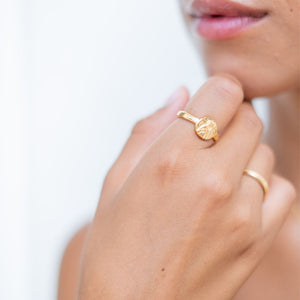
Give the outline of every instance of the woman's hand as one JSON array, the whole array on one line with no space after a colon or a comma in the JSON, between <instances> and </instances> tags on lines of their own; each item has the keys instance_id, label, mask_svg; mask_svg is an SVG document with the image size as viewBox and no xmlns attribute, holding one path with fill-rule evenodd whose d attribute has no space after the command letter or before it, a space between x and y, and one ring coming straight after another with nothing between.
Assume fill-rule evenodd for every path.
<instances>
[{"instance_id":1,"label":"woman's hand","mask_svg":"<svg viewBox=\"0 0 300 300\"><path fill-rule=\"evenodd\" d=\"M231 299L251 273L268 249L284 221L295 197L295 190L287 180L273 174L274 156L269 147L259 143L263 125L251 105L244 102L242 88L234 78L223 75L210 78L199 90L186 106L187 94L181 89L181 97L140 122L134 127L132 134L123 151L106 177L97 211L90 229L83 261L79 295L80 299ZM217 122L220 135L219 141L215 144L211 141L202 141L195 135L192 123L176 118L177 110L184 109L197 117L209 115ZM257 171L269 181L270 189L264 203L262 187L252 178L241 174L245 168Z\"/></svg>"}]
</instances>

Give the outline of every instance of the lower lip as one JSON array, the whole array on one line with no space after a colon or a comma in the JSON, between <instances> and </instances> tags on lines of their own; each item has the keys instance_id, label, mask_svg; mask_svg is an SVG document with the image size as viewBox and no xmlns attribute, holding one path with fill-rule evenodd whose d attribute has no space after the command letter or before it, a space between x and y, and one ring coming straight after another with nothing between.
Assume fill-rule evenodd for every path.
<instances>
[{"instance_id":1,"label":"lower lip","mask_svg":"<svg viewBox=\"0 0 300 300\"><path fill-rule=\"evenodd\" d=\"M235 37L243 31L257 23L263 19L263 17L258 18L258 17L241 16L235 17L212 17L208 16L206 17L199 17L194 19L195 28L198 33L203 37L207 39L216 40L222 40Z\"/></svg>"}]
</instances>

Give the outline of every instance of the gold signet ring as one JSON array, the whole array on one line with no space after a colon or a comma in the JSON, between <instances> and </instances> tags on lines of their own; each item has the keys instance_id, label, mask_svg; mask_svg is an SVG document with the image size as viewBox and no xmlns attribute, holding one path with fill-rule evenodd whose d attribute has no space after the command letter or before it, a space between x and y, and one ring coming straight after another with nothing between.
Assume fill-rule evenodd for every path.
<instances>
[{"instance_id":1,"label":"gold signet ring","mask_svg":"<svg viewBox=\"0 0 300 300\"><path fill-rule=\"evenodd\" d=\"M247 175L253 178L260 184L263 189L264 195L264 199L269 190L269 186L267 181L263 176L256 172L252 170L246 169L243 172L243 174Z\"/></svg>"},{"instance_id":2,"label":"gold signet ring","mask_svg":"<svg viewBox=\"0 0 300 300\"><path fill-rule=\"evenodd\" d=\"M198 137L199 137L203 140L207 140L212 139L215 141L217 141L219 137L218 134L217 125L215 121L212 118L208 117L197 118L190 114L184 111L178 111L177 116L195 124L195 131Z\"/></svg>"}]
</instances>

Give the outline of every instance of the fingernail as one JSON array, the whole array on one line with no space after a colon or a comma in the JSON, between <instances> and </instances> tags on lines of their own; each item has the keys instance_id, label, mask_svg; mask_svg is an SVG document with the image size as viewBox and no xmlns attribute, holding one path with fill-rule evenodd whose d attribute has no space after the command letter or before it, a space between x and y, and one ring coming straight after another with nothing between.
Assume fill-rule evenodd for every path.
<instances>
[{"instance_id":1,"label":"fingernail","mask_svg":"<svg viewBox=\"0 0 300 300\"><path fill-rule=\"evenodd\" d=\"M182 87L178 87L180 88L176 88L178 89L176 90L175 91L167 100L165 104L166 106L174 102L182 96Z\"/></svg>"}]
</instances>

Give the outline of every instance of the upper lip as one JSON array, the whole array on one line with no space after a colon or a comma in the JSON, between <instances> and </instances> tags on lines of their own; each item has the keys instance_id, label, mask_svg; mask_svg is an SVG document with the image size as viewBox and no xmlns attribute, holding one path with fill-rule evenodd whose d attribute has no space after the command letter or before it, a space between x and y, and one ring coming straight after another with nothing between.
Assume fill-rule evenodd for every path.
<instances>
[{"instance_id":1,"label":"upper lip","mask_svg":"<svg viewBox=\"0 0 300 300\"><path fill-rule=\"evenodd\" d=\"M230 1L226 0L192 0L188 6L187 10L190 15L194 17L222 16L227 17L237 17L244 16L257 17L261 17L266 16L267 12L263 10L250 7L244 5L237 2Z\"/></svg>"}]
</instances>

